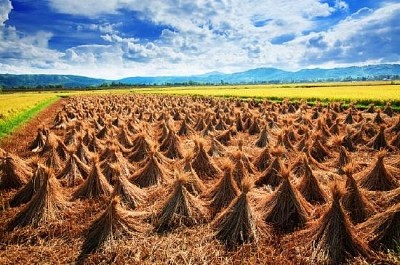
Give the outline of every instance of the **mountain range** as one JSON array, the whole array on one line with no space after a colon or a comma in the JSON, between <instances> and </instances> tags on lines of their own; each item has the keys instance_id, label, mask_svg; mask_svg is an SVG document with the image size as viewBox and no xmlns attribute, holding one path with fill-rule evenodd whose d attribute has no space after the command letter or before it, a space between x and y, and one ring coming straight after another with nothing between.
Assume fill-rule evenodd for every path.
<instances>
[{"instance_id":1,"label":"mountain range","mask_svg":"<svg viewBox=\"0 0 400 265\"><path fill-rule=\"evenodd\" d=\"M21 75L5 74L0 74L0 87L7 88L23 88L47 86L70 88L79 87L80 88L114 84L141 85L162 85L185 84L239 84L262 83L279 83L302 82L340 81L353 80L365 80L400 79L400 64L379 64L381 65L356 66L339 68L325 69L318 68L312 69L304 69L293 72L272 68L258 68L240 72L228 74L217 72L213 72L201 75L183 76L159 76L149 77L139 76L129 77L117 80L112 80L84 77L85 76L65 75L25 74Z\"/></svg>"}]
</instances>

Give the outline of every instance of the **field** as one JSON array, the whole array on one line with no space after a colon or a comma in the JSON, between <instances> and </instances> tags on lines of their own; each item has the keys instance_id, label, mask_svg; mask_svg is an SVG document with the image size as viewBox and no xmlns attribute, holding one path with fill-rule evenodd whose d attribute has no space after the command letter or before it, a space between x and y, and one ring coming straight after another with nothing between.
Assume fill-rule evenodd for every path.
<instances>
[{"instance_id":1,"label":"field","mask_svg":"<svg viewBox=\"0 0 400 265\"><path fill-rule=\"evenodd\" d=\"M6 93L0 94L0 139L10 133L50 104L60 97L65 97L77 95L130 94L128 93L147 94L199 95L206 96L248 98L267 99L277 101L282 101L283 99L296 100L305 99L310 104L320 101L325 104L330 101L340 101L346 104L353 102L360 108L365 108L371 103L383 107L389 100L394 110L400 111L400 86L397 82L377 81L375 82L312 83L296 84L283 84L267 85L203 86L151 88L127 88L103 90L98 90L82 91L84 90L58 91L28 92Z\"/></svg>"},{"instance_id":2,"label":"field","mask_svg":"<svg viewBox=\"0 0 400 265\"><path fill-rule=\"evenodd\" d=\"M58 97L52 93L41 94L35 93L19 93L17 94L0 94L0 138L5 136L16 128L21 124L26 122L40 111L55 101Z\"/></svg>"},{"instance_id":3,"label":"field","mask_svg":"<svg viewBox=\"0 0 400 265\"><path fill-rule=\"evenodd\" d=\"M390 107L359 109L353 105L344 107L336 102L327 106L314 102L313 106L300 102L241 99L250 89L242 88L217 87L204 89L206 95L228 92L236 98L224 98L160 95L147 95L155 93L201 93L199 88L132 89L91 92L52 93L62 98L41 113L22 130L5 139L0 148L0 264L111 264L377 264L398 264L400 260L400 116ZM373 93L357 97L394 102L399 98L397 85L385 85L385 93L376 92L380 85L371 84ZM256 95L283 97L295 88L288 88L279 94L273 86L253 87ZM330 97L342 88L329 85ZM312 99L312 90L302 87ZM350 86L357 92L361 88ZM346 95L356 97L353 92ZM318 90L325 91L322 85Z\"/></svg>"},{"instance_id":4,"label":"field","mask_svg":"<svg viewBox=\"0 0 400 265\"><path fill-rule=\"evenodd\" d=\"M338 83L324 83L320 84L290 84L278 85L226 86L217 87L213 86L205 87L188 87L153 89L144 89L136 90L134 92L150 94L196 95L248 98L253 98L277 100L287 99L294 100L298 100L305 99L311 102L319 101L323 102L336 101L342 101L347 103L354 102L360 106L367 106L371 103L383 106L387 101L391 101L393 105L400 108L400 85L391 85L387 83L346 83L342 84Z\"/></svg>"}]
</instances>

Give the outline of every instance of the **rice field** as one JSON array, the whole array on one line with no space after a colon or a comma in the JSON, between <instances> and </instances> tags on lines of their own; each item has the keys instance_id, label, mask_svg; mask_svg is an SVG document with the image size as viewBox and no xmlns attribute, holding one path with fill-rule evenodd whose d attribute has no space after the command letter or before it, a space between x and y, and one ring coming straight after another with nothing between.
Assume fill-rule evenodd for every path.
<instances>
[{"instance_id":1,"label":"rice field","mask_svg":"<svg viewBox=\"0 0 400 265\"><path fill-rule=\"evenodd\" d=\"M338 103L308 105L303 102L252 100L232 98L129 94L121 91L121 95L76 95L61 99L53 112L38 117L40 121L0 147L0 264L72 264L345 264L399 264L400 256L400 116L390 107L359 109L354 105L344 106Z\"/></svg>"},{"instance_id":2,"label":"rice field","mask_svg":"<svg viewBox=\"0 0 400 265\"><path fill-rule=\"evenodd\" d=\"M18 93L14 94L0 94L0 138L4 137L14 130L20 125L26 122L43 109L52 103L57 100L58 97L53 93Z\"/></svg>"},{"instance_id":3,"label":"rice field","mask_svg":"<svg viewBox=\"0 0 400 265\"><path fill-rule=\"evenodd\" d=\"M135 90L135 92L149 94L162 94L185 95L198 95L226 97L253 98L280 100L284 99L297 100L305 99L311 102L320 101L325 102L334 101L353 102L362 106L366 106L371 103L383 106L387 101L391 101L393 105L400 107L400 85L381 84L368 83L370 84L361 84L357 83L353 84L327 83L329 84L316 84L276 85L230 86L190 87L146 89Z\"/></svg>"}]
</instances>

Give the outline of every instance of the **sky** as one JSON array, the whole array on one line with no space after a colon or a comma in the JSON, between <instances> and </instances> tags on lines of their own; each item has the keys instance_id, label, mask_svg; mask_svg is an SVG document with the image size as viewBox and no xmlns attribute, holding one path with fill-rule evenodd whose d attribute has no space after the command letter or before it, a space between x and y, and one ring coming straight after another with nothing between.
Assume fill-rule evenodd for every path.
<instances>
[{"instance_id":1,"label":"sky","mask_svg":"<svg viewBox=\"0 0 400 265\"><path fill-rule=\"evenodd\" d=\"M292 71L307 68L327 68L400 62L400 0L257 0L67 0L0 0L0 73L24 74L28 73L47 74L71 74L112 79L135 76L188 75L201 74L215 71L229 73L262 67L272 67Z\"/></svg>"}]
</instances>

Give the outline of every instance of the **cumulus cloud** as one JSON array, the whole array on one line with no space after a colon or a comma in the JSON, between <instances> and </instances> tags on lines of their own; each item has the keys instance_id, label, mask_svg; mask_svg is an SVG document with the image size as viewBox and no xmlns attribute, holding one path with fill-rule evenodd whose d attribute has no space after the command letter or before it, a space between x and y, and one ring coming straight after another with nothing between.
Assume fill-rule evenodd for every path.
<instances>
[{"instance_id":1,"label":"cumulus cloud","mask_svg":"<svg viewBox=\"0 0 400 265\"><path fill-rule=\"evenodd\" d=\"M344 1L336 0L331 4L317 0L294 1L288 0L277 1L267 0L261 2L253 0L180 0L156 0L147 2L135 0L97 0L95 5L89 1L72 0L67 2L59 0L50 0L51 6L59 12L95 18L107 14L118 14L127 9L138 13L141 19L147 20L158 25L166 25L171 28L163 30L161 36L156 41L148 42L137 39L133 36L129 38L123 37L117 32L108 32L100 37L114 47L115 58L120 58L123 62L122 67L127 68L137 63L141 64L139 72L145 67L148 74L167 74L173 69L178 73L198 73L215 70L230 72L264 66L272 66L287 69L296 69L314 63L314 57L318 63L323 63L324 59L333 58L340 54L334 49L329 49L325 39L328 33L322 32L315 34L318 30L318 18L329 16L338 10L348 10L348 4ZM96 48L92 51L78 54L86 61L87 54L96 54L100 50ZM161 72L153 73L153 64L163 65ZM98 59L88 61L101 63L102 54L89 57ZM319 53L325 53L324 58ZM108 61L103 58L103 62Z\"/></svg>"},{"instance_id":2,"label":"cumulus cloud","mask_svg":"<svg viewBox=\"0 0 400 265\"><path fill-rule=\"evenodd\" d=\"M49 32L41 31L27 35L23 35L13 26L8 26L4 25L4 21L8 20L8 16L12 9L11 1L6 0L0 0L0 63L2 71L13 72L20 72L30 68L48 69L55 66L59 67L61 65L58 62L62 53L52 50L48 48L48 42L53 35Z\"/></svg>"},{"instance_id":3,"label":"cumulus cloud","mask_svg":"<svg viewBox=\"0 0 400 265\"><path fill-rule=\"evenodd\" d=\"M51 50L47 45L53 34L46 32L37 32L23 37L14 27L4 27L0 32L0 66L7 71L14 71L30 69L34 72L44 69L63 73L80 74L110 78L137 75L156 75L197 74L212 71L234 72L252 68L269 66L291 70L315 66L332 66L373 62L390 62L399 61L400 27L397 18L400 14L400 4L387 4L375 9L363 8L334 25L320 29L320 20L338 13L346 15L349 10L348 2L341 0L328 1L314 0L293 1L289 0L265 0L261 2L256 0L154 0L150 1L128 0L48 0L52 9L60 13L89 18L91 22L87 24L77 24L76 31L90 31L98 35L99 43L90 43L69 48L62 51ZM150 40L127 34L121 28L121 23L113 23L112 18L116 16L125 16L126 12L145 22L163 28L158 36ZM6 9L2 8L0 12L0 22L4 23L11 9L11 5ZM0 7L9 1L0 0Z\"/></svg>"},{"instance_id":4,"label":"cumulus cloud","mask_svg":"<svg viewBox=\"0 0 400 265\"><path fill-rule=\"evenodd\" d=\"M309 35L302 38L298 45L304 44L307 52L307 56L303 56L303 64L336 63L349 64L368 61L383 62L391 62L400 60L400 49L398 48L400 43L400 22L398 18L400 15L400 4L393 4L387 5L373 12L365 9L355 15L349 17L339 23L334 27L327 31Z\"/></svg>"},{"instance_id":5,"label":"cumulus cloud","mask_svg":"<svg viewBox=\"0 0 400 265\"><path fill-rule=\"evenodd\" d=\"M335 8L341 10L347 11L349 8L349 6L345 1L341 0L335 0Z\"/></svg>"},{"instance_id":6,"label":"cumulus cloud","mask_svg":"<svg viewBox=\"0 0 400 265\"><path fill-rule=\"evenodd\" d=\"M0 0L0 28L4 23L4 22L8 20L8 16L12 9L12 5L10 0Z\"/></svg>"}]
</instances>

